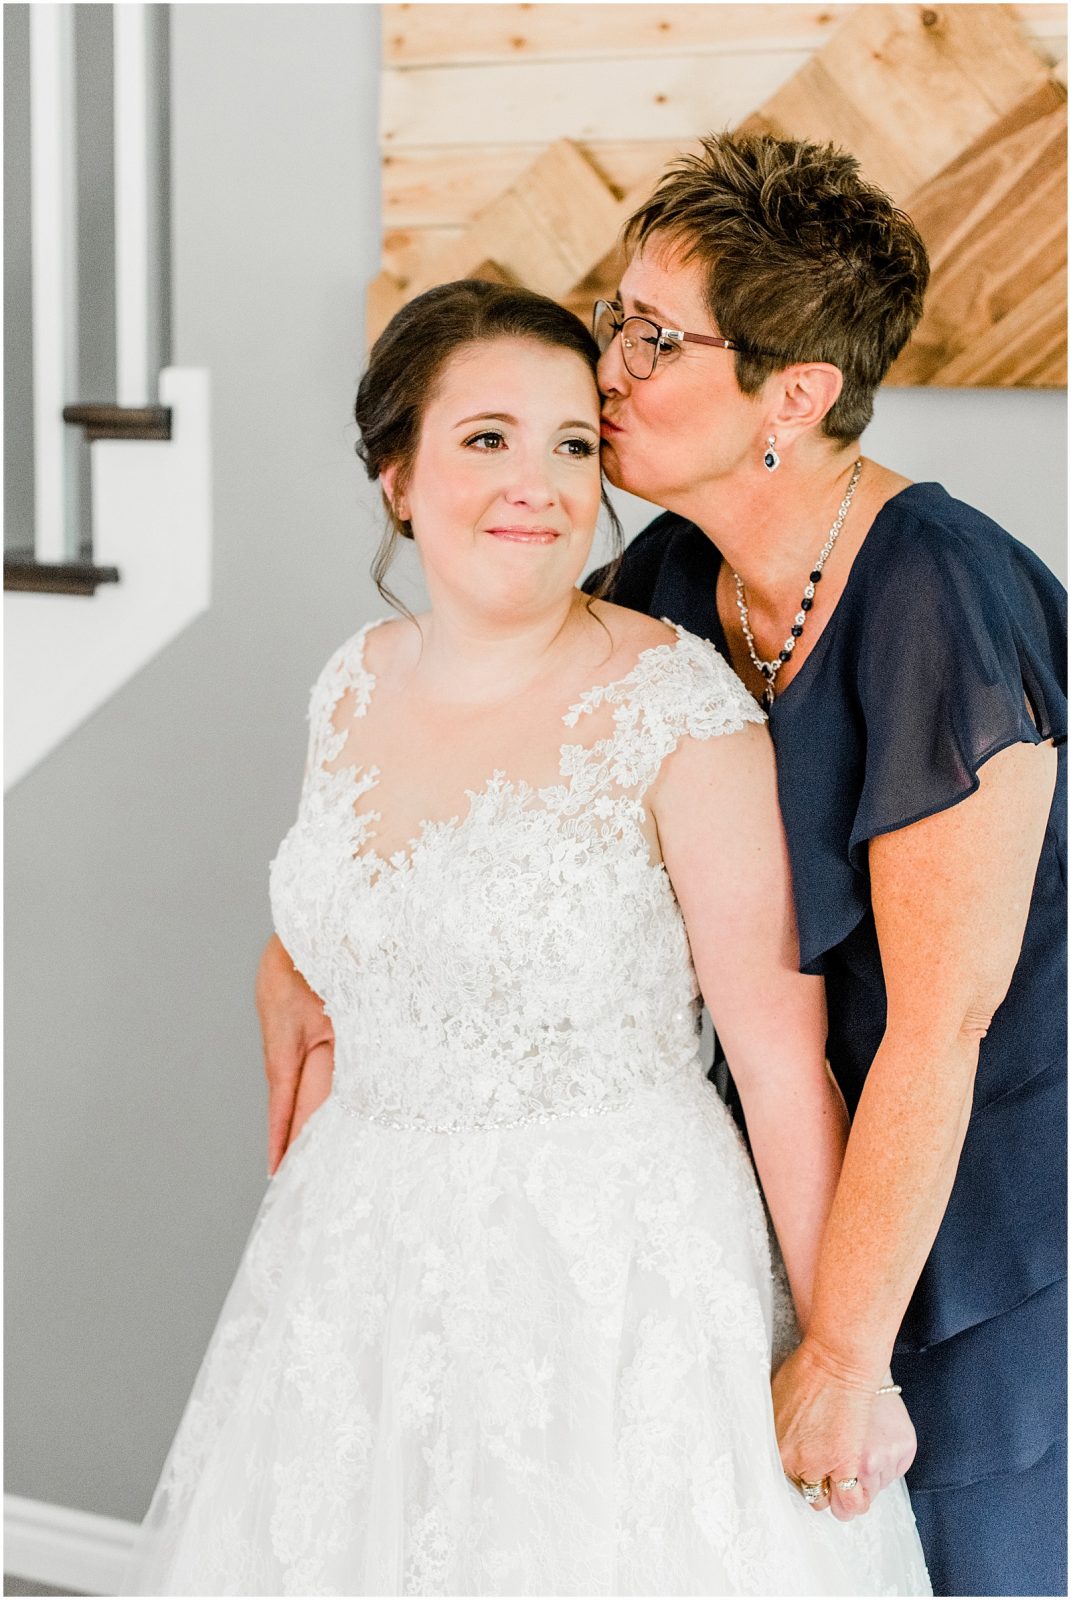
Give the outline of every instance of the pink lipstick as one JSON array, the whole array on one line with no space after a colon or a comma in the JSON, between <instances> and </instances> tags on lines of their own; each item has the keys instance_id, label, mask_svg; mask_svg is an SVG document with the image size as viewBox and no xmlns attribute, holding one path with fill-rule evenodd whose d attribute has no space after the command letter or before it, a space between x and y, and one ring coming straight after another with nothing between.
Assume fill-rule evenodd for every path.
<instances>
[{"instance_id":1,"label":"pink lipstick","mask_svg":"<svg viewBox=\"0 0 1071 1600\"><path fill-rule=\"evenodd\" d=\"M507 542L551 544L559 537L557 530L544 527L531 528L506 526L490 528L486 530L489 535Z\"/></svg>"}]
</instances>

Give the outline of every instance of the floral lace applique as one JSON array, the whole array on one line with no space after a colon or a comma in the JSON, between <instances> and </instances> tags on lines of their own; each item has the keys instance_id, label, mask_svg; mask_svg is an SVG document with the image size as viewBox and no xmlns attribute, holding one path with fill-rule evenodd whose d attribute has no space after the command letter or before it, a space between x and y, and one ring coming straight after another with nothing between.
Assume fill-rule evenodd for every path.
<instances>
[{"instance_id":1,"label":"floral lace applique","mask_svg":"<svg viewBox=\"0 0 1071 1600\"><path fill-rule=\"evenodd\" d=\"M589 690L564 716L569 729L611 729L605 738L562 745L560 782L540 790L495 772L458 819L425 825L412 847L384 862L373 854L377 816L353 808L378 782L375 768L327 770L346 748L332 715L348 691L359 719L373 694L359 634L332 657L310 696L310 755L298 816L271 866L271 905L280 937L331 1013L336 1045L333 1092L292 1143L262 1205L158 1486L123 1593L140 1594L384 1595L921 1594L930 1592L906 1493L896 1484L851 1525L816 1516L784 1481L774 1433L769 1375L792 1310L772 1265L765 1215L745 1145L698 1058L697 988L683 919L665 869L650 862L642 806L662 762L681 739L728 736L762 714L713 647L678 629L676 641L644 652L626 678Z\"/></svg>"}]
</instances>

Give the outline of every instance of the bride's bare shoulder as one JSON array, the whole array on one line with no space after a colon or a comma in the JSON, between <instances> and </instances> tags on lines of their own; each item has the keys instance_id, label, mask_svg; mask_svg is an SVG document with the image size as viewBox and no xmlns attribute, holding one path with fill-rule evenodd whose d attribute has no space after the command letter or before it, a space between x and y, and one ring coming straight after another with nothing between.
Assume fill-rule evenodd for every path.
<instances>
[{"instance_id":1,"label":"bride's bare shoulder","mask_svg":"<svg viewBox=\"0 0 1071 1600\"><path fill-rule=\"evenodd\" d=\"M366 669L378 678L389 679L396 673L411 666L419 653L421 638L420 627L428 620L424 614L414 618L398 615L378 622L367 630L364 640L363 661Z\"/></svg>"},{"instance_id":2,"label":"bride's bare shoulder","mask_svg":"<svg viewBox=\"0 0 1071 1600\"><path fill-rule=\"evenodd\" d=\"M613 663L628 669L643 651L661 645L674 643L677 638L676 630L660 620L634 610L601 600L595 600L590 608L594 616L604 625L613 641Z\"/></svg>"}]
</instances>

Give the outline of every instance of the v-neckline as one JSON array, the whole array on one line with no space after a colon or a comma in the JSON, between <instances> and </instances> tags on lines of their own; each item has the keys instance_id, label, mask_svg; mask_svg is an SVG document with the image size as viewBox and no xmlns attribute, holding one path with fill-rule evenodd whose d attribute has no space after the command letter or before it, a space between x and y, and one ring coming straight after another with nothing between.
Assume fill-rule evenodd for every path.
<instances>
[{"instance_id":1,"label":"v-neckline","mask_svg":"<svg viewBox=\"0 0 1071 1600\"><path fill-rule=\"evenodd\" d=\"M912 482L882 503L875 514L868 530L854 557L839 598L812 649L793 678L775 697L771 707L765 709L769 719L793 692L797 684L812 677L812 662L827 653L839 619L845 610L844 603L854 582L858 588L858 573L865 564L865 557L886 511L904 496L919 488L933 488L937 485ZM717 637L714 642L731 666L732 659L717 603L717 587L726 559L715 544L700 528L699 533L715 554L713 614ZM761 704L759 697L755 696L757 703Z\"/></svg>"}]
</instances>

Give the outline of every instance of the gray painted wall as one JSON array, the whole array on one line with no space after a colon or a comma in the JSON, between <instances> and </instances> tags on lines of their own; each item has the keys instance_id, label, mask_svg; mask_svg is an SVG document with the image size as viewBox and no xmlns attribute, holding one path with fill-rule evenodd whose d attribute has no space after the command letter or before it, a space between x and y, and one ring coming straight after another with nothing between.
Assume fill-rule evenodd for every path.
<instances>
[{"instance_id":1,"label":"gray painted wall","mask_svg":"<svg viewBox=\"0 0 1071 1600\"><path fill-rule=\"evenodd\" d=\"M362 357L360 288L378 267L378 7L339 5L177 6L172 10L174 361L211 369L215 547L212 608L8 796L6 839L8 928L6 1096L7 1490L128 1519L142 1514L265 1185L264 1091L251 987L257 956L269 929L266 866L293 815L304 755L304 710L309 686L329 652L373 610L367 567L374 498L352 453L355 430L348 420Z\"/></svg>"},{"instance_id":2,"label":"gray painted wall","mask_svg":"<svg viewBox=\"0 0 1071 1600\"><path fill-rule=\"evenodd\" d=\"M352 456L351 404L362 357L360 289L378 265L378 7L342 5L184 6L172 8L174 360L212 371L216 553L213 608L10 794L7 810L7 1490L132 1520L142 1515L265 1187L264 1091L251 989L256 960L269 929L266 866L294 813L304 749L303 715L309 685L333 647L381 607L366 574L377 525L376 498ZM1064 396L926 391L883 395L867 449L909 473L941 477L1063 566ZM632 530L651 514L635 500L625 511Z\"/></svg>"}]
</instances>

